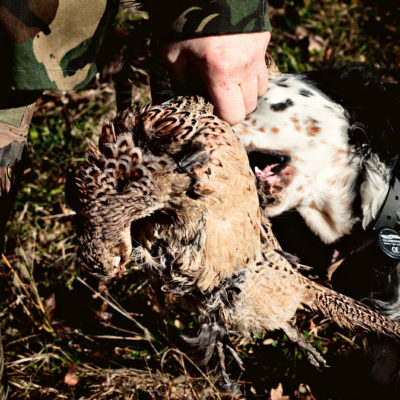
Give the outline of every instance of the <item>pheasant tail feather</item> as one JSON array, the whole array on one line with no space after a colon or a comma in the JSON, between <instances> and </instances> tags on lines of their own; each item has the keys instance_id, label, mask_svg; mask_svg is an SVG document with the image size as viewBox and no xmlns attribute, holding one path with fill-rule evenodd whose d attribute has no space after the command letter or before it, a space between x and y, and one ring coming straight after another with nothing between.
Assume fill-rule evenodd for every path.
<instances>
[{"instance_id":1,"label":"pheasant tail feather","mask_svg":"<svg viewBox=\"0 0 400 400\"><path fill-rule=\"evenodd\" d=\"M340 325L353 329L357 327L361 328L366 331L384 335L398 340L400 337L400 324L383 315L382 315L368 307L367 305L314 283L315 290L309 292L313 297L313 308L317 308L323 315L333 320Z\"/></svg>"}]
</instances>

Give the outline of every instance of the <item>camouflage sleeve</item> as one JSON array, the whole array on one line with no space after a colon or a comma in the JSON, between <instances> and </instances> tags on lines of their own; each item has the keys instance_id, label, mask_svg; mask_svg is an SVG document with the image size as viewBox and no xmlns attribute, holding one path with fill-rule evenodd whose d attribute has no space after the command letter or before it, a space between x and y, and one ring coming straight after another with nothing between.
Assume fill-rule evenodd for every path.
<instances>
[{"instance_id":1,"label":"camouflage sleeve","mask_svg":"<svg viewBox=\"0 0 400 400\"><path fill-rule=\"evenodd\" d=\"M270 31L271 27L269 19L267 0L173 0L160 2L156 0L147 0L145 3L149 12L153 26L153 30L159 38L178 39L199 36L251 32Z\"/></svg>"},{"instance_id":2,"label":"camouflage sleeve","mask_svg":"<svg viewBox=\"0 0 400 400\"><path fill-rule=\"evenodd\" d=\"M65 90L81 88L92 79L96 72L96 67L94 63L105 33L113 20L119 5L119 0L70 0L66 1L52 0L0 0L0 46L2 54L2 62L0 66L0 74L3 78L0 84L0 93L4 82L4 76L11 83L7 85L20 90L55 89Z\"/></svg>"}]
</instances>

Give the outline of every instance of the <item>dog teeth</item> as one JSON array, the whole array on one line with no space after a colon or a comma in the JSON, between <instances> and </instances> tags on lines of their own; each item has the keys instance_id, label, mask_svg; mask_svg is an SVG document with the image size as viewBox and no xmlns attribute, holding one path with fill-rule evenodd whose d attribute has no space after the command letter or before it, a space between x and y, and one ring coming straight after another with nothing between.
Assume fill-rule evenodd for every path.
<instances>
[{"instance_id":1,"label":"dog teeth","mask_svg":"<svg viewBox=\"0 0 400 400\"><path fill-rule=\"evenodd\" d=\"M254 170L256 175L261 175L262 174L262 170L260 170L256 165Z\"/></svg>"}]
</instances>

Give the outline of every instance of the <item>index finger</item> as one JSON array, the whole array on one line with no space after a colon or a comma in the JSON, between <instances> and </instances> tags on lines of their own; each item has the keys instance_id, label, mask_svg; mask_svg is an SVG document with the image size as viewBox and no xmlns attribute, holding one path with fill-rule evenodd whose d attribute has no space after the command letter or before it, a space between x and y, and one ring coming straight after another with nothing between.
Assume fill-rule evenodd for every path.
<instances>
[{"instance_id":1,"label":"index finger","mask_svg":"<svg viewBox=\"0 0 400 400\"><path fill-rule=\"evenodd\" d=\"M216 114L231 125L237 124L245 119L245 106L241 89L239 84L233 83L222 82L222 84L218 82L206 81L207 88L215 108Z\"/></svg>"}]
</instances>

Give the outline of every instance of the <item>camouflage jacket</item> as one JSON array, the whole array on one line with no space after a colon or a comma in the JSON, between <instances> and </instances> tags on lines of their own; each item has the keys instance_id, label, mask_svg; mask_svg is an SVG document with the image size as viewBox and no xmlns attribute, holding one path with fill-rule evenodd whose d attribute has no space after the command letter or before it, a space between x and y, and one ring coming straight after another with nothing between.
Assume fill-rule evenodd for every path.
<instances>
[{"instance_id":1,"label":"camouflage jacket","mask_svg":"<svg viewBox=\"0 0 400 400\"><path fill-rule=\"evenodd\" d=\"M0 91L7 85L19 90L57 89L61 90L78 89L88 83L96 73L95 60L105 33L118 11L119 0L0 0L0 44L4 61L0 65L1 82ZM193 36L270 30L267 0L143 0L149 12L155 34L161 38L185 38Z\"/></svg>"},{"instance_id":2,"label":"camouflage jacket","mask_svg":"<svg viewBox=\"0 0 400 400\"><path fill-rule=\"evenodd\" d=\"M266 31L272 29L269 21L267 0L172 0L163 2L159 2L152 0L147 0L145 3L150 13L153 24L153 31L162 37L177 39L197 36L223 34Z\"/></svg>"}]
</instances>

